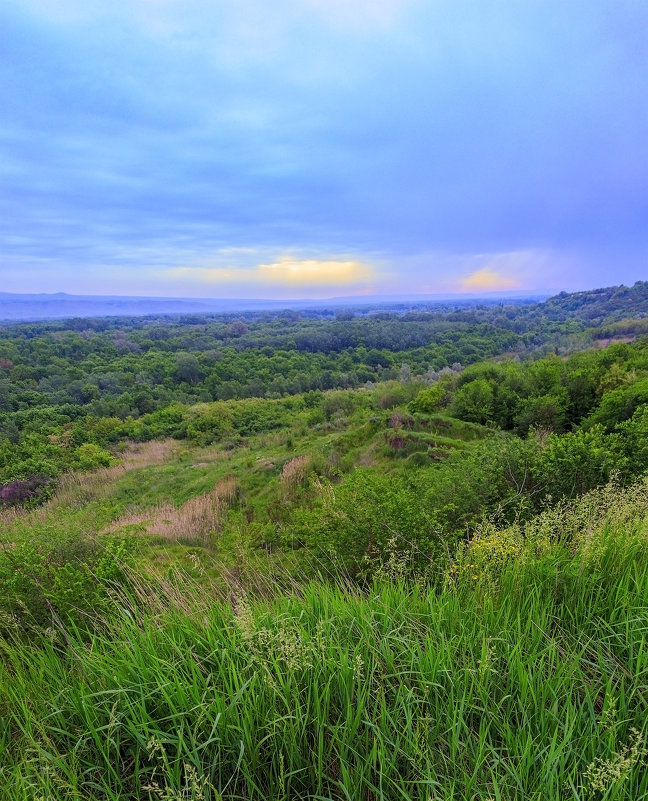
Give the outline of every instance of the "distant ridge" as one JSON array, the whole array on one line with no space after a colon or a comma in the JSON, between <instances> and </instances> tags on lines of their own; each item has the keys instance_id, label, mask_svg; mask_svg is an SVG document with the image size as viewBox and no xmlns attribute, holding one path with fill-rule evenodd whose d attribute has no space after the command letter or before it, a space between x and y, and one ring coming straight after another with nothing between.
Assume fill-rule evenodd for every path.
<instances>
[{"instance_id":1,"label":"distant ridge","mask_svg":"<svg viewBox=\"0 0 648 801\"><path fill-rule=\"evenodd\" d=\"M551 292L525 292L487 293L479 295L453 294L421 295L344 296L324 299L235 299L177 298L126 296L74 295L61 292L32 294L19 294L0 292L0 321L30 321L79 317L170 315L193 313L228 313L247 311L349 307L367 309L373 307L434 305L455 302L473 305L478 302L497 303L508 300L515 303L543 301Z\"/></svg>"}]
</instances>

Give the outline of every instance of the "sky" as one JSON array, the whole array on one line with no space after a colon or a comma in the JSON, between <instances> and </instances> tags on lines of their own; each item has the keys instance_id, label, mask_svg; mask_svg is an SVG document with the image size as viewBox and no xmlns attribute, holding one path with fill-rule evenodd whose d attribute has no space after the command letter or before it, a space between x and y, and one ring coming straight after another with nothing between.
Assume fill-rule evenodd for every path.
<instances>
[{"instance_id":1,"label":"sky","mask_svg":"<svg viewBox=\"0 0 648 801\"><path fill-rule=\"evenodd\" d=\"M648 2L639 0L110 0L0 0L0 291L228 298L321 298L354 295L578 290L648 279Z\"/></svg>"}]
</instances>

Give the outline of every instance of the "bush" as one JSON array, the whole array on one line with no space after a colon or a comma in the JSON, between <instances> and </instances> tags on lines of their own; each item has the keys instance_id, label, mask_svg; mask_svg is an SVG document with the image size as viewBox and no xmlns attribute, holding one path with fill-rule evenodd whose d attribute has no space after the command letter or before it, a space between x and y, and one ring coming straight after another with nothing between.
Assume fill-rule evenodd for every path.
<instances>
[{"instance_id":1,"label":"bush","mask_svg":"<svg viewBox=\"0 0 648 801\"><path fill-rule=\"evenodd\" d=\"M46 477L41 475L33 475L26 479L18 479L0 487L0 504L5 506L28 505L33 505L48 496L48 489L51 484L50 480Z\"/></svg>"},{"instance_id":2,"label":"bush","mask_svg":"<svg viewBox=\"0 0 648 801\"><path fill-rule=\"evenodd\" d=\"M76 449L75 456L75 466L82 470L89 470L101 467L109 467L114 461L113 457L108 451L93 443L84 443Z\"/></svg>"},{"instance_id":3,"label":"bush","mask_svg":"<svg viewBox=\"0 0 648 801\"><path fill-rule=\"evenodd\" d=\"M218 440L227 435L231 435L233 428L233 415L227 404L222 402L202 403L189 407L186 414L187 423L186 428L186 436L198 444L208 444Z\"/></svg>"},{"instance_id":4,"label":"bush","mask_svg":"<svg viewBox=\"0 0 648 801\"><path fill-rule=\"evenodd\" d=\"M596 426L589 431L578 431L560 436L553 434L546 441L533 470L538 482L543 484L545 493L556 499L565 497L572 498L606 483L615 467L620 467L621 463L614 450L617 439L613 436L606 436L601 426Z\"/></svg>"},{"instance_id":5,"label":"bush","mask_svg":"<svg viewBox=\"0 0 648 801\"><path fill-rule=\"evenodd\" d=\"M70 626L85 630L95 627L101 621L101 613L116 582L124 583L128 548L126 540L108 539L100 541L74 530L69 531L63 525L59 528L48 526L47 537L26 538L0 553L0 633L27 633L33 629Z\"/></svg>"},{"instance_id":6,"label":"bush","mask_svg":"<svg viewBox=\"0 0 648 801\"><path fill-rule=\"evenodd\" d=\"M483 424L492 418L494 398L493 386L488 380L480 378L460 386L455 395L453 405L453 413L462 420Z\"/></svg>"},{"instance_id":7,"label":"bush","mask_svg":"<svg viewBox=\"0 0 648 801\"><path fill-rule=\"evenodd\" d=\"M335 556L350 574L370 573L396 550L409 558L412 568L433 572L447 556L446 544L433 513L429 513L421 502L420 489L403 477L383 474L362 467L351 472L342 484L336 485L328 481L319 483L319 504L310 510L303 509L299 511L295 527L298 535L317 551L322 549Z\"/></svg>"},{"instance_id":8,"label":"bush","mask_svg":"<svg viewBox=\"0 0 648 801\"><path fill-rule=\"evenodd\" d=\"M500 522L511 522L520 516L526 517L533 511L534 501L541 491L541 487L533 471L540 449L540 441L534 436L524 441L513 435L500 433L476 443L471 449L452 452L448 460L437 468L433 468L426 485L422 486L421 501L429 510L434 510L440 524L448 534L453 532L459 536L485 516L496 518Z\"/></svg>"},{"instance_id":9,"label":"bush","mask_svg":"<svg viewBox=\"0 0 648 801\"><path fill-rule=\"evenodd\" d=\"M389 381L375 390L374 389L372 401L375 408L384 410L407 404L419 393L422 385L418 382L409 382L405 384L394 381Z\"/></svg>"},{"instance_id":10,"label":"bush","mask_svg":"<svg viewBox=\"0 0 648 801\"><path fill-rule=\"evenodd\" d=\"M436 412L445 402L448 391L448 383L444 381L439 381L434 384L420 391L414 399L409 404L409 409L414 412L419 412L429 414Z\"/></svg>"}]
</instances>

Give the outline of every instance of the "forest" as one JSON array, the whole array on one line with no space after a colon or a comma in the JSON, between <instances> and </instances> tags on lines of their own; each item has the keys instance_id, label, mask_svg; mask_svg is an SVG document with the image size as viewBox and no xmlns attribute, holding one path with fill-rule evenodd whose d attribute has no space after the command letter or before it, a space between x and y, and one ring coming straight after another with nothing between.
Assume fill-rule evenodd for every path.
<instances>
[{"instance_id":1,"label":"forest","mask_svg":"<svg viewBox=\"0 0 648 801\"><path fill-rule=\"evenodd\" d=\"M292 799L536 801L547 799L648 799L648 528L648 281L555 297L541 303L465 303L399 310L361 307L132 318L85 318L0 325L0 799L149 800Z\"/></svg>"},{"instance_id":2,"label":"forest","mask_svg":"<svg viewBox=\"0 0 648 801\"><path fill-rule=\"evenodd\" d=\"M550 354L562 356L598 343L633 338L648 332L644 315L648 304L648 283L555 297L542 304L450 306L402 313L376 311L362 314L347 309L229 315L156 318L104 318L0 325L0 483L36 475L52 478L69 467L93 467L109 458L94 448L128 435L128 426L162 410L233 399L256 398L279 399L311 392L365 387L391 380L434 384L442 372L494 358L526 362ZM560 411L553 427L561 431L577 423L594 402L595 390L581 377L568 378L549 367L545 379L523 380L518 389L512 372L504 384L512 397L498 396L493 411L474 420L485 424L489 418L507 430L515 426L530 428L543 402L553 397ZM460 404L484 387L481 382L459 394ZM524 399L528 411L515 408L519 399ZM469 372L458 384L473 383ZM498 383L495 373L487 381Z\"/></svg>"}]
</instances>

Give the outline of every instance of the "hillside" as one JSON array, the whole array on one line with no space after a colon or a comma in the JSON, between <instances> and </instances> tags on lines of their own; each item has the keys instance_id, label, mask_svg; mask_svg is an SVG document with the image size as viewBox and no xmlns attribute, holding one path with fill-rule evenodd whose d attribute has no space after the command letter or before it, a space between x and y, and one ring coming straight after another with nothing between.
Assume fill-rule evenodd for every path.
<instances>
[{"instance_id":1,"label":"hillside","mask_svg":"<svg viewBox=\"0 0 648 801\"><path fill-rule=\"evenodd\" d=\"M0 344L6 378L0 450L0 800L343 799L634 800L648 797L645 766L648 711L648 568L648 339L609 343L626 326L640 333L643 285L635 285L623 317L615 291L592 292L578 301L561 296L515 317L491 308L368 319L282 318L156 323L98 321L92 334L57 323L5 329ZM244 387L242 377L259 385L259 397L224 397L223 385ZM132 343L111 362L116 340ZM546 352L550 341L565 345L560 354Z\"/></svg>"},{"instance_id":2,"label":"hillside","mask_svg":"<svg viewBox=\"0 0 648 801\"><path fill-rule=\"evenodd\" d=\"M434 383L442 372L496 357L529 361L554 352L564 355L598 344L630 340L645 333L648 308L646 283L558 297L541 304L454 306L400 313L355 314L351 311L251 313L244 315L202 315L149 319L120 318L76 319L60 322L8 325L0 329L0 483L37 474L52 478L69 468L98 466L102 459L87 446L81 455L70 445L107 444L120 421L136 420L178 404L187 405L258 397L272 399L334 389L359 388L392 380ZM575 421L569 418L561 424L567 427Z\"/></svg>"},{"instance_id":3,"label":"hillside","mask_svg":"<svg viewBox=\"0 0 648 801\"><path fill-rule=\"evenodd\" d=\"M16 634L5 641L0 672L2 799L43 797L61 799L268 799L494 799L641 799L648 794L644 757L648 704L645 600L648 593L646 481L626 491L613 487L533 518L522 528L482 529L452 565L436 590L423 578L407 580L407 563L389 555L373 582L364 588L341 582L301 583L279 593L274 573L254 591L230 580L227 601L220 586L182 572L152 584L132 575L102 608L103 624L92 633L53 621L38 644Z\"/></svg>"}]
</instances>

